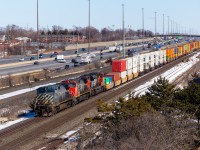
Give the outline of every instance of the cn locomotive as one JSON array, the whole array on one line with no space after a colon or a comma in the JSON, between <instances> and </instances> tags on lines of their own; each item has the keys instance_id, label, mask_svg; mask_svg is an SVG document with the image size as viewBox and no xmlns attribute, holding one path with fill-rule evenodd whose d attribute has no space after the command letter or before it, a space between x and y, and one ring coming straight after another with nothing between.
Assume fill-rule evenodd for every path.
<instances>
[{"instance_id":1,"label":"cn locomotive","mask_svg":"<svg viewBox=\"0 0 200 150\"><path fill-rule=\"evenodd\" d=\"M143 52L137 55L119 60L112 60L112 71L106 74L99 72L97 72L86 74L74 79L67 79L53 85L41 87L37 89L37 95L31 103L30 106L36 113L39 116L51 116L60 111L66 108L71 107L85 100L90 99L88 98L97 94L113 88L129 81L146 72L150 71L159 67L163 65L190 53L195 50L200 48L200 40L191 42L179 45L168 47L154 51L149 51Z\"/></svg>"}]
</instances>

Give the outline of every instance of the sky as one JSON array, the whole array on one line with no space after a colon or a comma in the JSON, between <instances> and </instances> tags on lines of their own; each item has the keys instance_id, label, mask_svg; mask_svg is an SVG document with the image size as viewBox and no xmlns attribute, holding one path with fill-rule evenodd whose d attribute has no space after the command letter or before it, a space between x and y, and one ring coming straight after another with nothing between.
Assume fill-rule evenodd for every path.
<instances>
[{"instance_id":1,"label":"sky","mask_svg":"<svg viewBox=\"0 0 200 150\"><path fill-rule=\"evenodd\" d=\"M163 14L165 14L165 32L168 31L168 17L169 15L169 32L171 29L171 20L180 27L180 32L185 32L200 33L199 24L200 26L200 18L199 20L200 11L199 7L200 1L198 0L131 0L90 0L90 18L91 26L101 29L105 27L112 29L122 28L122 4L124 4L124 12L125 28L131 28L135 30L142 29L142 8L144 8L144 28L148 30L155 31L155 12L157 12L157 32L163 33ZM89 0L39 0L39 24L40 28L50 28L54 25L59 25L65 28L72 29L78 26L83 27L88 26L89 14ZM36 29L37 25L36 21L37 17L36 12L37 5L36 4L37 0L0 0L1 3L0 8L1 11L0 16L0 27L4 27L9 24L15 24L22 27L27 28L32 28Z\"/></svg>"}]
</instances>

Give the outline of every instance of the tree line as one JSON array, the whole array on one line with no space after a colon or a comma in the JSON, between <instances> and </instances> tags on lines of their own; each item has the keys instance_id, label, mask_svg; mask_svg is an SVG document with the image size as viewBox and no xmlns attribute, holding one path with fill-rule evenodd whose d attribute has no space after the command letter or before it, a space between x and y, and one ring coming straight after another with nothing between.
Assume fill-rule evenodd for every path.
<instances>
[{"instance_id":1,"label":"tree line","mask_svg":"<svg viewBox=\"0 0 200 150\"><path fill-rule=\"evenodd\" d=\"M53 25L53 26L49 28L50 27L44 28L40 28L39 31L40 35L68 35L85 36L87 39L89 36L89 27L75 27L74 25L73 29L70 29L64 28L58 25ZM119 40L121 39L123 34L123 30L121 29L110 29L109 27L107 28L100 29L100 30L94 27L90 27L90 35L91 41L95 42L102 41L108 41ZM12 40L17 37L23 36L31 38L34 41L38 40L37 39L37 35L36 31L32 28L29 28L28 26L25 28L13 24L11 25L7 25L5 28L1 27L0 28L0 34L4 34L6 35L8 40ZM134 39L132 38L137 37L141 38L144 33L144 37L152 37L153 35L153 33L152 32L148 30L144 30L144 31L141 29L135 30L128 28L125 29L126 39Z\"/></svg>"}]
</instances>

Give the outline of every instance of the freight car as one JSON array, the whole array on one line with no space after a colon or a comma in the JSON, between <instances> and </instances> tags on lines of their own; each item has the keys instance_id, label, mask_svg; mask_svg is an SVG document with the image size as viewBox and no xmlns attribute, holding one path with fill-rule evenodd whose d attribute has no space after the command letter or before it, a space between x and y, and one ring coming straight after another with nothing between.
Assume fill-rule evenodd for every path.
<instances>
[{"instance_id":1,"label":"freight car","mask_svg":"<svg viewBox=\"0 0 200 150\"><path fill-rule=\"evenodd\" d=\"M155 51L147 51L131 57L119 60L112 61L112 72L106 74L100 73L94 72L96 73L85 74L77 78L73 79L67 79L58 83L54 85L47 86L37 89L37 95L31 104L31 108L40 116L50 116L66 108L71 107L76 104L82 101L89 99L89 97L113 88L129 81L137 77L138 76L155 69L180 57L189 54L190 52L200 48L200 41L196 42L187 43L170 47L166 47Z\"/></svg>"}]
</instances>

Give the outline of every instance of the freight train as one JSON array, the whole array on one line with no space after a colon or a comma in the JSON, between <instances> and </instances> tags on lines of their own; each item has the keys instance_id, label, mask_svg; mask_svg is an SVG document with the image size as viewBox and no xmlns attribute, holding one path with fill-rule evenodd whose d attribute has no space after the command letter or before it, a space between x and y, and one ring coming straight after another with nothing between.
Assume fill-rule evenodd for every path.
<instances>
[{"instance_id":1,"label":"freight train","mask_svg":"<svg viewBox=\"0 0 200 150\"><path fill-rule=\"evenodd\" d=\"M129 81L144 73L148 72L155 69L180 57L188 54L195 50L200 48L200 41L192 42L174 46L168 47L154 51L146 51L131 57L126 58L118 60L112 60L112 72L105 74L100 72L96 72L83 75L77 78L71 79L67 79L53 85L41 87L37 89L37 95L31 103L30 106L36 113L39 116L51 116L65 108L71 107L85 100L90 99L88 98L97 94L113 88Z\"/></svg>"}]
</instances>

